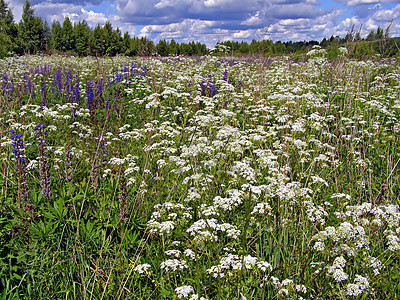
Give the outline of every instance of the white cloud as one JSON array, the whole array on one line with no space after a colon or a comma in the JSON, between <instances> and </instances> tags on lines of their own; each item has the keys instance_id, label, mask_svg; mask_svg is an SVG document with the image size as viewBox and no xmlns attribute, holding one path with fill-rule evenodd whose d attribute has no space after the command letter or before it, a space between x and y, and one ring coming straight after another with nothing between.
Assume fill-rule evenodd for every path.
<instances>
[{"instance_id":1,"label":"white cloud","mask_svg":"<svg viewBox=\"0 0 400 300\"><path fill-rule=\"evenodd\" d=\"M381 9L377 11L376 11L372 18L377 21L388 22L389 22L398 18L399 18L400 14L400 5L398 5L391 10Z\"/></svg>"},{"instance_id":2,"label":"white cloud","mask_svg":"<svg viewBox=\"0 0 400 300\"><path fill-rule=\"evenodd\" d=\"M379 26L385 28L390 21L400 18L400 4L393 8L385 3L392 2L400 2L396 0L334 0L330 9L320 3L324 0L82 0L45 0L31 0L36 13L49 21L56 20L62 21L66 15L74 22L85 19L92 27L98 23L103 24L109 20L114 28L119 27L122 32L128 31L131 35L138 34L154 40L175 38L178 42L199 41L213 47L216 42L232 39L241 40L246 40L270 38L275 41L300 40L320 40L324 37L328 38L332 35L343 36L353 28L358 31L362 24L361 36L365 36L371 30L375 30ZM20 19L24 0L9 0L16 20ZM396 20L392 26L392 34L396 36L400 31L399 25ZM108 6L115 11L109 12L99 6L105 1L111 1ZM266 34L264 28L269 28Z\"/></svg>"},{"instance_id":3,"label":"white cloud","mask_svg":"<svg viewBox=\"0 0 400 300\"><path fill-rule=\"evenodd\" d=\"M257 13L255 15L251 16L247 19L246 20L241 22L242 25L248 25L252 26L261 24L263 21L263 17L261 16L265 13L262 11L257 11Z\"/></svg>"},{"instance_id":4,"label":"white cloud","mask_svg":"<svg viewBox=\"0 0 400 300\"><path fill-rule=\"evenodd\" d=\"M204 2L204 6L207 7L226 7L226 5L230 5L235 4L235 1L227 0L205 0Z\"/></svg>"},{"instance_id":5,"label":"white cloud","mask_svg":"<svg viewBox=\"0 0 400 300\"><path fill-rule=\"evenodd\" d=\"M350 6L355 6L365 4L375 4L380 2L382 1L376 0L351 0L347 2L347 5Z\"/></svg>"},{"instance_id":6,"label":"white cloud","mask_svg":"<svg viewBox=\"0 0 400 300\"><path fill-rule=\"evenodd\" d=\"M250 37L251 33L250 30L241 30L243 31L236 32L233 34L233 38L236 39L245 39L249 37Z\"/></svg>"},{"instance_id":7,"label":"white cloud","mask_svg":"<svg viewBox=\"0 0 400 300\"><path fill-rule=\"evenodd\" d=\"M99 24L103 24L107 22L108 20L108 18L103 14L105 13L98 13L91 11L86 11L86 10L82 8L81 11L81 15L78 17L85 19L88 23L89 24L95 24L93 25Z\"/></svg>"},{"instance_id":8,"label":"white cloud","mask_svg":"<svg viewBox=\"0 0 400 300\"><path fill-rule=\"evenodd\" d=\"M206 35L213 31L213 26L217 23L213 21L204 21L192 19L186 19L183 21L178 23L174 23L166 25L148 25L144 27L140 30L140 37L145 36L156 40L160 39L169 38L186 38L187 36L196 37L201 37L202 35Z\"/></svg>"},{"instance_id":9,"label":"white cloud","mask_svg":"<svg viewBox=\"0 0 400 300\"><path fill-rule=\"evenodd\" d=\"M154 5L155 8L160 9L167 7L173 7L175 3L175 1L173 0L163 0Z\"/></svg>"}]
</instances>

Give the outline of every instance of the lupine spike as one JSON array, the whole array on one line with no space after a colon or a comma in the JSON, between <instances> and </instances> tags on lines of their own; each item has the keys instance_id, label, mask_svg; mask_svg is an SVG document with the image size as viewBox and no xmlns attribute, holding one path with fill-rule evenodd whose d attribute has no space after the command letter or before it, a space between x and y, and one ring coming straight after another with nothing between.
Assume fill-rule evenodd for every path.
<instances>
[{"instance_id":1,"label":"lupine spike","mask_svg":"<svg viewBox=\"0 0 400 300\"><path fill-rule=\"evenodd\" d=\"M22 138L22 134L11 129L11 135L13 150L12 148L13 155L15 159L16 175L18 183L18 205L21 209L21 205L26 213L29 213L31 210L31 206L28 202L28 198L29 190L27 183L26 156L25 158L24 143Z\"/></svg>"},{"instance_id":2,"label":"lupine spike","mask_svg":"<svg viewBox=\"0 0 400 300\"><path fill-rule=\"evenodd\" d=\"M39 152L39 169L40 183L43 197L47 200L51 200L51 181L50 170L47 157L48 157L46 142L47 142L46 136L47 132L45 130L46 126L40 123L34 128L37 130L36 135Z\"/></svg>"}]
</instances>

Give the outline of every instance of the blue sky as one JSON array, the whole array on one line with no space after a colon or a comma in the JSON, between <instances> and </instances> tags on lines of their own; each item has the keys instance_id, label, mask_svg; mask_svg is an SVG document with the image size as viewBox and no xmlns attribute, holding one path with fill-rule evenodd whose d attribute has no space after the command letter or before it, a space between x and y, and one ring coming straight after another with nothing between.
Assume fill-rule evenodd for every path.
<instances>
[{"instance_id":1,"label":"blue sky","mask_svg":"<svg viewBox=\"0 0 400 300\"><path fill-rule=\"evenodd\" d=\"M62 22L66 15L74 22L84 19L92 26L110 21L114 27L119 27L123 32L127 31L133 36L146 36L156 42L160 39L174 39L179 42L199 41L212 48L218 41L233 40L244 41L258 40L267 38L277 41L322 40L322 38L338 35L342 37L353 28L360 31L362 37L379 26L386 28L392 19L391 36L400 36L400 0L393 1L357 0L330 0L326 1L318 0L113 0L109 1L95 0L74 0L70 1L62 0L32 0L31 3L37 14L51 22L56 19ZM9 0L9 5L12 9L16 20L20 19L24 0Z\"/></svg>"}]
</instances>

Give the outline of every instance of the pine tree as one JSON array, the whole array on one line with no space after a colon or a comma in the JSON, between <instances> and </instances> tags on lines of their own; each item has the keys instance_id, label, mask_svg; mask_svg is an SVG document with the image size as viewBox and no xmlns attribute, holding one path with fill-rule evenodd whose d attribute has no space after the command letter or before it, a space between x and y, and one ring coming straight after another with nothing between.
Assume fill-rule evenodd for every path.
<instances>
[{"instance_id":1,"label":"pine tree","mask_svg":"<svg viewBox=\"0 0 400 300\"><path fill-rule=\"evenodd\" d=\"M98 24L93 31L93 34L91 40L91 54L97 56L103 56L105 52L105 40L103 36L103 31L99 24Z\"/></svg>"},{"instance_id":2,"label":"pine tree","mask_svg":"<svg viewBox=\"0 0 400 300\"><path fill-rule=\"evenodd\" d=\"M171 55L179 55L179 44L173 39L172 39L169 44L168 47L168 53Z\"/></svg>"},{"instance_id":3,"label":"pine tree","mask_svg":"<svg viewBox=\"0 0 400 300\"><path fill-rule=\"evenodd\" d=\"M17 30L11 10L8 8L8 4L4 0L0 0L0 58L4 57L10 51L15 51L15 39Z\"/></svg>"},{"instance_id":4,"label":"pine tree","mask_svg":"<svg viewBox=\"0 0 400 300\"><path fill-rule=\"evenodd\" d=\"M157 54L161 56L168 56L168 44L165 39L161 40L157 43L156 48Z\"/></svg>"},{"instance_id":5,"label":"pine tree","mask_svg":"<svg viewBox=\"0 0 400 300\"><path fill-rule=\"evenodd\" d=\"M79 21L74 27L75 50L75 52L80 56L84 56L88 55L89 51L89 42L91 35L91 30L85 20L81 21Z\"/></svg>"},{"instance_id":6,"label":"pine tree","mask_svg":"<svg viewBox=\"0 0 400 300\"><path fill-rule=\"evenodd\" d=\"M75 45L73 30L72 24L69 18L67 17L65 17L63 23L61 32L62 42L62 51L64 51L64 52L73 50Z\"/></svg>"},{"instance_id":7,"label":"pine tree","mask_svg":"<svg viewBox=\"0 0 400 300\"><path fill-rule=\"evenodd\" d=\"M50 39L50 45L52 49L58 51L62 51L62 29L60 24L59 21L53 21L51 28Z\"/></svg>"},{"instance_id":8,"label":"pine tree","mask_svg":"<svg viewBox=\"0 0 400 300\"><path fill-rule=\"evenodd\" d=\"M122 53L129 56L128 52L130 48L131 43L132 41L128 32L126 31L123 36L121 46L121 53Z\"/></svg>"},{"instance_id":9,"label":"pine tree","mask_svg":"<svg viewBox=\"0 0 400 300\"><path fill-rule=\"evenodd\" d=\"M44 36L44 27L43 22L41 18L34 15L34 10L31 6L30 1L26 0L23 9L22 17L18 29L19 33L18 35L20 39L21 46L24 53L34 53L41 50L45 50L41 46L41 37Z\"/></svg>"}]
</instances>

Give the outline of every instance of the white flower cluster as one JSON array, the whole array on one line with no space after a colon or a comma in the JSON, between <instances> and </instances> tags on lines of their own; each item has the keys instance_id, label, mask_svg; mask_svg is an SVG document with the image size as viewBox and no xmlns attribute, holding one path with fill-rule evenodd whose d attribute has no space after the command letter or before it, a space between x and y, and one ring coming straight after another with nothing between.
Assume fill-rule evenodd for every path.
<instances>
[{"instance_id":1,"label":"white flower cluster","mask_svg":"<svg viewBox=\"0 0 400 300\"><path fill-rule=\"evenodd\" d=\"M344 272L344 268L346 264L346 261L343 256L338 256L334 261L332 265L328 267L327 273L332 275L336 282L344 281L348 279L349 275Z\"/></svg>"},{"instance_id":2,"label":"white flower cluster","mask_svg":"<svg viewBox=\"0 0 400 300\"><path fill-rule=\"evenodd\" d=\"M161 269L163 269L167 272L172 271L176 271L186 269L188 268L188 266L185 260L172 259L168 259L160 264Z\"/></svg>"},{"instance_id":3,"label":"white flower cluster","mask_svg":"<svg viewBox=\"0 0 400 300\"><path fill-rule=\"evenodd\" d=\"M175 293L177 294L178 299L180 299L188 297L189 295L190 294L194 292L194 290L192 286L180 286L175 289Z\"/></svg>"},{"instance_id":4,"label":"white flower cluster","mask_svg":"<svg viewBox=\"0 0 400 300\"><path fill-rule=\"evenodd\" d=\"M133 271L139 273L137 274L142 274L146 272L147 272L147 270L151 268L151 265L147 264L140 264L136 266L133 270Z\"/></svg>"},{"instance_id":5,"label":"white flower cluster","mask_svg":"<svg viewBox=\"0 0 400 300\"><path fill-rule=\"evenodd\" d=\"M354 283L346 285L347 291L346 295L347 294L349 296L360 296L364 291L368 291L370 289L370 285L368 280L367 278L360 275L355 275Z\"/></svg>"},{"instance_id":6,"label":"white flower cluster","mask_svg":"<svg viewBox=\"0 0 400 300\"><path fill-rule=\"evenodd\" d=\"M215 207L221 209L225 211L231 211L236 207L237 207L242 204L243 201L242 196L243 196L243 192L238 190L228 190L227 193L230 197L223 197L217 196L213 199L213 203Z\"/></svg>"},{"instance_id":7,"label":"white flower cluster","mask_svg":"<svg viewBox=\"0 0 400 300\"><path fill-rule=\"evenodd\" d=\"M312 201L305 201L304 204L306 207L307 215L309 220L314 223L314 222L319 223L322 225L326 224L325 223L325 219L328 215L328 214L323 207L319 205L317 206L316 207Z\"/></svg>"},{"instance_id":8,"label":"white flower cluster","mask_svg":"<svg viewBox=\"0 0 400 300\"><path fill-rule=\"evenodd\" d=\"M233 271L244 270L251 270L256 267L263 272L269 271L272 272L272 265L264 261L260 261L255 257L249 255L245 256L241 256L234 254L228 254L221 258L219 264L212 267L206 270L212 277L217 278L222 278L226 276L233 276Z\"/></svg>"},{"instance_id":9,"label":"white flower cluster","mask_svg":"<svg viewBox=\"0 0 400 300\"><path fill-rule=\"evenodd\" d=\"M181 204L175 204L171 202L166 202L163 204L155 205L154 210L149 221L147 222L147 226L151 233L156 233L162 236L167 236L171 235L177 224L184 224L188 222L192 217L191 212L190 214L191 209L186 207Z\"/></svg>"},{"instance_id":10,"label":"white flower cluster","mask_svg":"<svg viewBox=\"0 0 400 300\"><path fill-rule=\"evenodd\" d=\"M270 280L273 285L278 289L278 295L288 296L290 294L297 294L297 299L303 299L298 293L305 294L307 293L307 287L301 284L295 284L293 280L289 279L285 279L280 282L278 278L274 276L271 276Z\"/></svg>"},{"instance_id":11,"label":"white flower cluster","mask_svg":"<svg viewBox=\"0 0 400 300\"><path fill-rule=\"evenodd\" d=\"M194 241L200 241L204 242L209 241L218 241L218 231L222 232L226 232L227 236L232 238L237 239L240 234L240 230L236 229L236 227L232 225L227 223L219 224L215 218L209 219L201 219L193 223L186 231L190 236L192 236Z\"/></svg>"}]
</instances>

